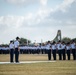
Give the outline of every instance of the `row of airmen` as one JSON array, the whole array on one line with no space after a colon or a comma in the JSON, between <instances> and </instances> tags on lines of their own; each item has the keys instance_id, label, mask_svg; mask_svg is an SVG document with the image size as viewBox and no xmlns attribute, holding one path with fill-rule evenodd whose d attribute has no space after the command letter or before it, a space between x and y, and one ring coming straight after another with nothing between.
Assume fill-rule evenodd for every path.
<instances>
[{"instance_id":1,"label":"row of airmen","mask_svg":"<svg viewBox=\"0 0 76 75\"><path fill-rule=\"evenodd\" d=\"M19 47L20 51L20 54L47 54L47 51L46 46L21 46ZM9 54L10 50L10 48L8 47L0 47L0 54Z\"/></svg>"},{"instance_id":2,"label":"row of airmen","mask_svg":"<svg viewBox=\"0 0 76 75\"><path fill-rule=\"evenodd\" d=\"M66 45L64 42L58 41L58 43L53 42L51 45L49 40L47 45L48 53L48 60L51 60L51 51L53 53L53 57L55 61L57 57L56 58L56 54L57 52L59 56L59 60L62 60L62 56L63 56L63 60L66 60L66 52L67 54L68 60L70 60L71 52L73 55L73 60L76 60L76 43L75 44L74 40L70 43L69 41Z\"/></svg>"},{"instance_id":3,"label":"row of airmen","mask_svg":"<svg viewBox=\"0 0 76 75\"><path fill-rule=\"evenodd\" d=\"M46 46L21 46L19 47L20 51L20 54L47 54ZM10 48L8 47L0 47L0 54L9 54L10 52Z\"/></svg>"},{"instance_id":4,"label":"row of airmen","mask_svg":"<svg viewBox=\"0 0 76 75\"><path fill-rule=\"evenodd\" d=\"M71 43L69 41L66 45L65 43L60 41L57 43L53 42L52 45L49 40L48 43L46 45L40 46L32 46L34 47L28 46L22 46L18 47L20 48L20 53L23 54L25 53L30 54L36 54L34 53L41 54L39 53L44 54L48 54L48 60L51 60L51 54L53 54L53 57L55 61L57 57L56 56L57 52L59 56L59 60L62 60L62 56L64 61L65 59L66 61L66 53L69 61L70 60L71 52L73 55L73 60L76 60L76 44L73 40ZM1 53L6 54L10 53L10 48L12 47L8 46L10 47L0 47L0 55Z\"/></svg>"}]
</instances>

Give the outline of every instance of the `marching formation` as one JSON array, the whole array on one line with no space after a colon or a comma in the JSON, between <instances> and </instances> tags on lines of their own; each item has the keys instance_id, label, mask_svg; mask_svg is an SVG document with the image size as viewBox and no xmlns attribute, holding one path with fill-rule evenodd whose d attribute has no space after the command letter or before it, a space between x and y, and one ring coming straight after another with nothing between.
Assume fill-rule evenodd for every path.
<instances>
[{"instance_id":1,"label":"marching formation","mask_svg":"<svg viewBox=\"0 0 76 75\"><path fill-rule=\"evenodd\" d=\"M56 43L54 40L52 43L49 41L45 44L41 44L37 46L19 46L19 37L16 37L16 41L15 42L11 41L10 42L9 47L3 48L5 47L0 47L0 55L1 53L6 54L10 53L10 62L13 62L14 55L15 53L15 62L19 62L18 58L19 60L19 53L22 54L48 54L48 60L51 60L52 55L53 56L53 60L57 60L57 55L58 53L59 60L66 60L66 56L67 54L67 59L70 60L71 53L73 56L73 60L76 60L76 42L75 44L74 40L70 42L67 43L59 41Z\"/></svg>"}]
</instances>

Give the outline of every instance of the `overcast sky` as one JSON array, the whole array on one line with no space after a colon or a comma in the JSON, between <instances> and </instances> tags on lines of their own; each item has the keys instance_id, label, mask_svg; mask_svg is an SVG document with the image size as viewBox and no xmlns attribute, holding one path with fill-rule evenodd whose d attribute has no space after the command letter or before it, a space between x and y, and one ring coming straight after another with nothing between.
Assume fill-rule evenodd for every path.
<instances>
[{"instance_id":1,"label":"overcast sky","mask_svg":"<svg viewBox=\"0 0 76 75\"><path fill-rule=\"evenodd\" d=\"M15 39L16 35L17 36L29 39L33 42L36 40L36 42L40 42L42 38L43 42L50 40L53 40L55 37L57 33L57 30L61 30L62 34L62 37L66 37L75 38L76 36L76 0L0 0L0 44L3 43L9 43L10 40Z\"/></svg>"}]
</instances>

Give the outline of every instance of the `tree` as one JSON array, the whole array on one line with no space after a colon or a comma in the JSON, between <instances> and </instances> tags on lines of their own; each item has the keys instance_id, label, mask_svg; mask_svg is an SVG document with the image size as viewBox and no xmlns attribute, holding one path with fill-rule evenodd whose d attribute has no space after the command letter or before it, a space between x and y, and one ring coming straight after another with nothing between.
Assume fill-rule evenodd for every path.
<instances>
[{"instance_id":1,"label":"tree","mask_svg":"<svg viewBox=\"0 0 76 75\"><path fill-rule=\"evenodd\" d=\"M20 44L22 45L26 45L30 43L31 43L31 41L25 38L20 38Z\"/></svg>"},{"instance_id":2,"label":"tree","mask_svg":"<svg viewBox=\"0 0 76 75\"><path fill-rule=\"evenodd\" d=\"M71 39L74 40L76 43L76 38Z\"/></svg>"},{"instance_id":3,"label":"tree","mask_svg":"<svg viewBox=\"0 0 76 75\"><path fill-rule=\"evenodd\" d=\"M63 41L66 43L71 41L71 38L67 37L62 38L62 42Z\"/></svg>"},{"instance_id":4,"label":"tree","mask_svg":"<svg viewBox=\"0 0 76 75\"><path fill-rule=\"evenodd\" d=\"M9 47L9 43L11 42L7 43L4 43L0 44L0 46L5 47Z\"/></svg>"}]
</instances>

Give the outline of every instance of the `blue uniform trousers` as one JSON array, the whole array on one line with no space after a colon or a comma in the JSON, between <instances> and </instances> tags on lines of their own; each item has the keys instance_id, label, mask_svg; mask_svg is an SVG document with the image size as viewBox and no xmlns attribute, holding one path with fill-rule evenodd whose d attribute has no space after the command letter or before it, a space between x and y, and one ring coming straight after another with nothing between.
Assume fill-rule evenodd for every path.
<instances>
[{"instance_id":1,"label":"blue uniform trousers","mask_svg":"<svg viewBox=\"0 0 76 75\"><path fill-rule=\"evenodd\" d=\"M62 60L62 50L58 50L59 60Z\"/></svg>"},{"instance_id":2,"label":"blue uniform trousers","mask_svg":"<svg viewBox=\"0 0 76 75\"><path fill-rule=\"evenodd\" d=\"M10 62L13 62L14 53L14 49L10 49Z\"/></svg>"},{"instance_id":3,"label":"blue uniform trousers","mask_svg":"<svg viewBox=\"0 0 76 75\"><path fill-rule=\"evenodd\" d=\"M53 59L56 60L56 50L54 50L52 51L53 55Z\"/></svg>"},{"instance_id":4,"label":"blue uniform trousers","mask_svg":"<svg viewBox=\"0 0 76 75\"><path fill-rule=\"evenodd\" d=\"M49 48L48 53L48 60L51 60L51 50Z\"/></svg>"},{"instance_id":5,"label":"blue uniform trousers","mask_svg":"<svg viewBox=\"0 0 76 75\"><path fill-rule=\"evenodd\" d=\"M73 59L74 60L76 60L76 50L74 49L72 49Z\"/></svg>"},{"instance_id":6,"label":"blue uniform trousers","mask_svg":"<svg viewBox=\"0 0 76 75\"><path fill-rule=\"evenodd\" d=\"M19 62L19 53L18 48L15 48L15 62Z\"/></svg>"},{"instance_id":7,"label":"blue uniform trousers","mask_svg":"<svg viewBox=\"0 0 76 75\"><path fill-rule=\"evenodd\" d=\"M66 54L65 49L62 49L63 60L66 60Z\"/></svg>"},{"instance_id":8,"label":"blue uniform trousers","mask_svg":"<svg viewBox=\"0 0 76 75\"><path fill-rule=\"evenodd\" d=\"M70 59L70 50L67 50L67 55L69 61Z\"/></svg>"}]
</instances>

